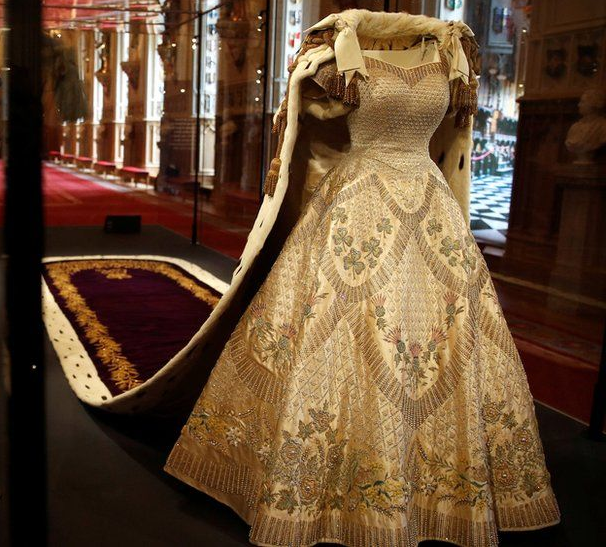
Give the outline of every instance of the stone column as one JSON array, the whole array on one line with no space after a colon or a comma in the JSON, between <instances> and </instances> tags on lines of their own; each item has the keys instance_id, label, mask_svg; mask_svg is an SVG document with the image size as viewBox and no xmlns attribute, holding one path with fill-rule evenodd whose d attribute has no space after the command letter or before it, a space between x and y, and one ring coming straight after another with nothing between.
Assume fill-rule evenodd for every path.
<instances>
[{"instance_id":1,"label":"stone column","mask_svg":"<svg viewBox=\"0 0 606 547\"><path fill-rule=\"evenodd\" d=\"M149 169L151 174L155 174L158 168L154 164L155 153L154 149L159 141L159 121L151 120L146 109L146 100L150 91L148 74L150 63L154 61L150 56L155 55L155 37L152 26L146 26L144 22L136 21L130 23L130 40L128 61L121 63L122 69L126 72L129 81L128 108L125 125L123 142L124 148L124 165L134 166Z\"/></svg>"},{"instance_id":2,"label":"stone column","mask_svg":"<svg viewBox=\"0 0 606 547\"><path fill-rule=\"evenodd\" d=\"M64 122L61 126L61 152L66 154L79 155L79 144L78 140L79 136L79 123L75 122ZM61 31L61 39L65 42L66 46L72 46L78 53L79 49L79 37L80 31L65 29Z\"/></svg>"},{"instance_id":3,"label":"stone column","mask_svg":"<svg viewBox=\"0 0 606 547\"><path fill-rule=\"evenodd\" d=\"M80 122L77 130L78 136L78 155L88 157L94 158L96 154L96 145L95 140L98 123L94 119L94 98L96 84L95 69L95 35L93 30L80 30L80 36L78 53L82 66L82 70L84 89L87 99L88 106L86 118Z\"/></svg>"},{"instance_id":4,"label":"stone column","mask_svg":"<svg viewBox=\"0 0 606 547\"><path fill-rule=\"evenodd\" d=\"M98 54L101 58L101 65L96 72L96 76L103 86L103 110L97 134L97 155L99 160L115 162L118 156L119 138L115 121L116 117L117 79L118 71L122 70L119 63L118 32L106 30L101 33L101 39L97 46Z\"/></svg>"}]
</instances>

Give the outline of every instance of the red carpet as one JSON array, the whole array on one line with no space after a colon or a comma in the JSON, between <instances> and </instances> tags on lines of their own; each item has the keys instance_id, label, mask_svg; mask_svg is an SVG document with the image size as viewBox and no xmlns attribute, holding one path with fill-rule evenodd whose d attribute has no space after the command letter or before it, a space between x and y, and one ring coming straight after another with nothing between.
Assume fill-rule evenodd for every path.
<instances>
[{"instance_id":1,"label":"red carpet","mask_svg":"<svg viewBox=\"0 0 606 547\"><path fill-rule=\"evenodd\" d=\"M189 238L192 230L192 209L190 203L177 201L167 196L155 195L126 188L122 191L84 179L74 174L56 168L47 164L44 169L45 222L47 226L103 226L106 215L141 215L143 224L163 226ZM241 234L218 228L203 219L199 231L201 243L222 253L235 258L239 257L247 239ZM4 174L2 169L0 188L0 220L3 221L4 205Z\"/></svg>"}]
</instances>

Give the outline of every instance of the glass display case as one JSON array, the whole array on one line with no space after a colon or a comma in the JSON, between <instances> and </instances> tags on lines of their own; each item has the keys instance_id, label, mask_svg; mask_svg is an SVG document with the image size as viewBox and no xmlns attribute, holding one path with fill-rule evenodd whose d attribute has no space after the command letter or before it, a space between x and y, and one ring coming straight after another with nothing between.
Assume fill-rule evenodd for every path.
<instances>
[{"instance_id":1,"label":"glass display case","mask_svg":"<svg viewBox=\"0 0 606 547\"><path fill-rule=\"evenodd\" d=\"M165 373L169 362L191 355L199 394L232 329L226 327L207 343L189 347L245 261L240 258L265 196L262 186L278 143L272 120L286 92L289 74L308 27L329 14L351 8L408 12L470 24L480 48L478 104L472 127L470 222L461 238L447 237L442 219L428 219L409 239L396 241L406 252L417 253L427 235L436 247L415 264L394 257L388 269L374 266L400 234L365 202L348 216L354 228L347 233L343 210L336 206L308 230L329 242L316 273L341 287L368 274L372 293L355 292L365 310L350 317L377 328L377 337L389 348L351 373L366 374L385 362L396 371L387 389L395 398L381 403L379 410L399 417L408 373L421 377L423 361L435 360L428 377L455 361L450 350L435 350L458 336L449 324L464 317L455 305L467 267L485 263L484 278L493 289L480 296L494 314L468 314L472 322L507 325L511 339L495 327L479 342L495 363L500 352L518 352L532 394L552 481L564 518L552 535L528 531L523 543L551 547L563 538L584 546L601 545L604 528L594 515L605 511L603 470L606 397L604 330L606 323L606 143L599 140L606 118L606 5L594 0L237 0L44 1L6 0L0 8L0 221L0 281L6 288L0 295L0 545L9 545L9 523L34 546L48 530L48 544L64 547L124 543L172 547L176 544L248 546L248 527L232 512L164 474L163 467L190 411L180 395L171 399L179 375ZM499 476L490 478L478 467L454 471L444 460L430 462L454 478L450 485L463 496L489 482L523 480L529 493L537 486L532 476L508 471L518 452L535 457L524 429L530 424L503 410L507 391L481 399L470 420L504 431ZM293 359L295 341L328 293L303 294L298 257L288 255L288 287L264 286L286 302L293 286L302 300L303 327L298 332L281 316L266 320L264 303L228 317L236 323L242 315L256 319L262 353ZM275 456L294 465L306 457L307 494L319 492L313 458L299 448L337 439L329 456L341 447L328 418L339 411L317 408L313 423L306 418L283 438L289 448ZM410 325L383 322L392 314L376 283L403 268L411 271L400 292L420 318L410 321L415 335L406 343L401 335ZM272 452L252 422L244 433L237 428L247 416L225 412L224 423L197 416L210 430L224 435L230 449L242 450L242 438L251 438L261 458ZM390 470L352 465L356 475L373 475L373 482L357 491L359 505L387 519L381 504L391 502L380 487ZM102 397L118 397L120 388L103 382L117 370L133 400L127 416L91 406L83 394L105 385ZM426 271L434 269L437 287L453 290L427 304L455 311L430 321L417 310ZM244 362L237 371L272 399L278 391L267 366ZM393 176L393 209L402 215L397 198L417 206L406 171ZM138 415L139 393L166 398L173 406L167 413ZM286 490L268 495L269 503L281 504L288 519L299 518L295 497ZM369 379L365 397L375 405L391 369ZM271 268L274 249L265 249L249 279L255 282ZM356 351L349 323L334 344L344 352ZM463 499L455 511L467 512L490 498ZM49 284L51 268L41 258L58 266L63 287ZM280 223L269 236L271 244L288 234ZM421 493L431 498L440 486L432 478ZM327 322L318 328L322 337L340 333ZM303 127L325 123L300 112ZM247 286L234 295L245 303L254 293ZM158 376L167 383L149 389L140 385ZM409 500L407 489L389 484L401 500ZM520 542L503 533L498 540L505 547ZM362 224L377 232L371 237L360 236ZM324 273L328 255L339 268ZM435 193L446 200L450 191L442 184ZM335 497L330 511L349 501ZM324 378L313 376L320 393ZM411 89L408 76L397 85ZM202 473L204 461L190 465ZM315 257L301 269L316 267ZM351 183L345 176L334 187ZM43 307L61 301L63 308Z\"/></svg>"}]
</instances>

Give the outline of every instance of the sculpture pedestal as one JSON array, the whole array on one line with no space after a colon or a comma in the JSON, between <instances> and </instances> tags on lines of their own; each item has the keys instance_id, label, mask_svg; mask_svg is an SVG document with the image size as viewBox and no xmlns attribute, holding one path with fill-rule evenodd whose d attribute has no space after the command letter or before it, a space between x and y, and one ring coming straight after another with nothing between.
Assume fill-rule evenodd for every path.
<instances>
[{"instance_id":1,"label":"sculpture pedestal","mask_svg":"<svg viewBox=\"0 0 606 547\"><path fill-rule=\"evenodd\" d=\"M567 292L588 295L602 300L606 292L606 246L604 242L606 201L606 164L569 164L558 167L554 172L554 180L560 201L560 210L555 267L552 273L552 285Z\"/></svg>"}]
</instances>

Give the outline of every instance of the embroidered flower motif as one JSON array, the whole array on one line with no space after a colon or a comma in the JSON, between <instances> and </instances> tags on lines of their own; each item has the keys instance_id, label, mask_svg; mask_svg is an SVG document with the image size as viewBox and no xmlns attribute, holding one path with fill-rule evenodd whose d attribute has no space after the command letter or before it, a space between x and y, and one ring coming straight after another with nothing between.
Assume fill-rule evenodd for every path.
<instances>
[{"instance_id":1,"label":"embroidered flower motif","mask_svg":"<svg viewBox=\"0 0 606 547\"><path fill-rule=\"evenodd\" d=\"M297 332L296 328L292 325L288 323L283 323L280 327L280 333L285 337L289 339L290 339L296 336Z\"/></svg>"},{"instance_id":2,"label":"embroidered flower motif","mask_svg":"<svg viewBox=\"0 0 606 547\"><path fill-rule=\"evenodd\" d=\"M419 489L422 494L426 496L430 496L434 494L438 488L438 483L435 477L426 477Z\"/></svg>"},{"instance_id":3,"label":"embroidered flower motif","mask_svg":"<svg viewBox=\"0 0 606 547\"><path fill-rule=\"evenodd\" d=\"M437 219L433 218L428 220L427 229L427 233L431 236L432 236L438 233L442 232L443 226Z\"/></svg>"},{"instance_id":4,"label":"embroidered flower motif","mask_svg":"<svg viewBox=\"0 0 606 547\"><path fill-rule=\"evenodd\" d=\"M313 435L314 431L314 427L313 423L306 423L300 420L298 426L298 435L301 439L305 440Z\"/></svg>"},{"instance_id":5,"label":"embroidered flower motif","mask_svg":"<svg viewBox=\"0 0 606 547\"><path fill-rule=\"evenodd\" d=\"M518 424L517 420L515 416L515 412L513 410L502 415L501 422L505 428L511 429L516 428Z\"/></svg>"},{"instance_id":6,"label":"embroidered flower motif","mask_svg":"<svg viewBox=\"0 0 606 547\"><path fill-rule=\"evenodd\" d=\"M275 505L277 509L286 511L291 515L299 504L293 489L289 488L280 490L278 494L278 499Z\"/></svg>"},{"instance_id":7,"label":"embroidered flower motif","mask_svg":"<svg viewBox=\"0 0 606 547\"><path fill-rule=\"evenodd\" d=\"M371 301L374 305L374 314L376 318L376 323L379 330L384 330L387 324L385 317L386 311L384 305L386 300L384 295L376 295L372 297Z\"/></svg>"},{"instance_id":8,"label":"embroidered flower motif","mask_svg":"<svg viewBox=\"0 0 606 547\"><path fill-rule=\"evenodd\" d=\"M439 251L447 257L450 256L452 252L459 251L461 248L461 243L457 240L453 240L449 235L440 241L442 246Z\"/></svg>"},{"instance_id":9,"label":"embroidered flower motif","mask_svg":"<svg viewBox=\"0 0 606 547\"><path fill-rule=\"evenodd\" d=\"M376 225L378 233L391 234L393 229L393 225L391 223L390 219L385 217L385 218L380 219L382 220Z\"/></svg>"},{"instance_id":10,"label":"embroidered flower motif","mask_svg":"<svg viewBox=\"0 0 606 547\"><path fill-rule=\"evenodd\" d=\"M250 311L253 316L254 317L258 318L262 317L266 309L266 305L265 303L261 301L256 301L258 302L253 302L250 307Z\"/></svg>"},{"instance_id":11,"label":"embroidered flower motif","mask_svg":"<svg viewBox=\"0 0 606 547\"><path fill-rule=\"evenodd\" d=\"M342 223L346 222L348 217L347 217L346 213L345 208L341 207L336 207L332 213L331 214L331 219L338 222Z\"/></svg>"},{"instance_id":12,"label":"embroidered flower motif","mask_svg":"<svg viewBox=\"0 0 606 547\"><path fill-rule=\"evenodd\" d=\"M337 233L332 236L335 247L334 246L334 251L337 256L341 254L346 247L351 247L353 241L353 237L348 234L347 228L337 228Z\"/></svg>"},{"instance_id":13,"label":"embroidered flower motif","mask_svg":"<svg viewBox=\"0 0 606 547\"><path fill-rule=\"evenodd\" d=\"M320 484L316 477L312 475L305 475L301 478L300 485L300 493L301 499L304 503L308 503L316 500L319 495L320 489Z\"/></svg>"},{"instance_id":14,"label":"embroidered flower motif","mask_svg":"<svg viewBox=\"0 0 606 547\"><path fill-rule=\"evenodd\" d=\"M332 414L327 411L328 406L327 402L325 402L322 410L309 409L309 414L312 419L315 429L319 432L323 432L327 430L334 419L337 415Z\"/></svg>"},{"instance_id":15,"label":"embroidered flower motif","mask_svg":"<svg viewBox=\"0 0 606 547\"><path fill-rule=\"evenodd\" d=\"M299 458L301 451L300 444L296 440L292 439L288 439L282 446L279 451L281 459L287 464L293 464L297 462Z\"/></svg>"},{"instance_id":16,"label":"embroidered flower motif","mask_svg":"<svg viewBox=\"0 0 606 547\"><path fill-rule=\"evenodd\" d=\"M417 342L413 342L409 347L409 351L413 359L414 359L418 358L421 354L423 349L421 345Z\"/></svg>"},{"instance_id":17,"label":"embroidered flower motif","mask_svg":"<svg viewBox=\"0 0 606 547\"><path fill-rule=\"evenodd\" d=\"M487 394L482 407L482 416L486 423L490 460L490 467L496 489L496 495L502 497L506 496L519 501L523 495L531 498L538 492L542 491L549 483L549 477L545 470L543 459L536 443L538 432L533 431L531 422L528 418L518 427L514 409L506 412L508 405L506 400L493 401Z\"/></svg>"},{"instance_id":18,"label":"embroidered flower motif","mask_svg":"<svg viewBox=\"0 0 606 547\"><path fill-rule=\"evenodd\" d=\"M331 446L328 451L327 460L327 467L330 469L334 469L339 467L342 463L344 458L343 453L343 448L342 444L337 446Z\"/></svg>"},{"instance_id":19,"label":"embroidered flower motif","mask_svg":"<svg viewBox=\"0 0 606 547\"><path fill-rule=\"evenodd\" d=\"M447 339L446 333L439 327L433 326L432 331L431 338L428 347L429 351L432 352L436 350L439 344Z\"/></svg>"},{"instance_id":20,"label":"embroidered flower motif","mask_svg":"<svg viewBox=\"0 0 606 547\"><path fill-rule=\"evenodd\" d=\"M493 467L493 472L496 483L498 486L504 489L512 489L517 483L517 479L516 472L509 463L505 461L502 461Z\"/></svg>"},{"instance_id":21,"label":"embroidered flower motif","mask_svg":"<svg viewBox=\"0 0 606 547\"><path fill-rule=\"evenodd\" d=\"M490 402L483 405L482 410L482 416L487 423L495 423L499 421L501 417L501 411L500 406L493 402Z\"/></svg>"},{"instance_id":22,"label":"embroidered flower motif","mask_svg":"<svg viewBox=\"0 0 606 547\"><path fill-rule=\"evenodd\" d=\"M532 437L530 432L527 427L520 427L514 432L513 437L513 444L516 449L525 451L530 449L532 447L533 443Z\"/></svg>"},{"instance_id":23,"label":"embroidered flower motif","mask_svg":"<svg viewBox=\"0 0 606 547\"><path fill-rule=\"evenodd\" d=\"M234 427L230 427L225 433L225 437L228 444L234 446L238 446L242 440L242 432L238 429Z\"/></svg>"},{"instance_id":24,"label":"embroidered flower motif","mask_svg":"<svg viewBox=\"0 0 606 547\"><path fill-rule=\"evenodd\" d=\"M353 248L351 248L348 255L343 258L345 270L352 270L355 275L360 274L365 268L365 264L360 260L361 256L361 252Z\"/></svg>"},{"instance_id":25,"label":"embroidered flower motif","mask_svg":"<svg viewBox=\"0 0 606 547\"><path fill-rule=\"evenodd\" d=\"M403 353L405 350L405 345L402 339L402 331L401 327L397 326L390 329L388 333L384 338L385 342L391 343L395 345L399 353Z\"/></svg>"},{"instance_id":26,"label":"embroidered flower motif","mask_svg":"<svg viewBox=\"0 0 606 547\"><path fill-rule=\"evenodd\" d=\"M303 312L304 319L310 319L316 316L314 312L313 314L313 309L320 301L328 296L327 292L319 294L318 295L319 283L317 280L314 284L314 291L306 300L304 305Z\"/></svg>"},{"instance_id":27,"label":"embroidered flower motif","mask_svg":"<svg viewBox=\"0 0 606 547\"><path fill-rule=\"evenodd\" d=\"M271 447L269 443L262 443L256 451L257 456L262 463L266 464L270 461L271 457Z\"/></svg>"},{"instance_id":28,"label":"embroidered flower motif","mask_svg":"<svg viewBox=\"0 0 606 547\"><path fill-rule=\"evenodd\" d=\"M369 256L378 257L382 254L382 249L380 246L380 242L376 237L371 237L369 241L363 241L362 248L363 252L367 253L367 257Z\"/></svg>"},{"instance_id":29,"label":"embroidered flower motif","mask_svg":"<svg viewBox=\"0 0 606 547\"><path fill-rule=\"evenodd\" d=\"M446 312L447 316L445 322L448 329L454 324L455 320L455 316L463 312L464 310L463 306L457 307L456 304L458 299L457 295L450 291L449 291L444 295L444 299L446 303Z\"/></svg>"}]
</instances>

